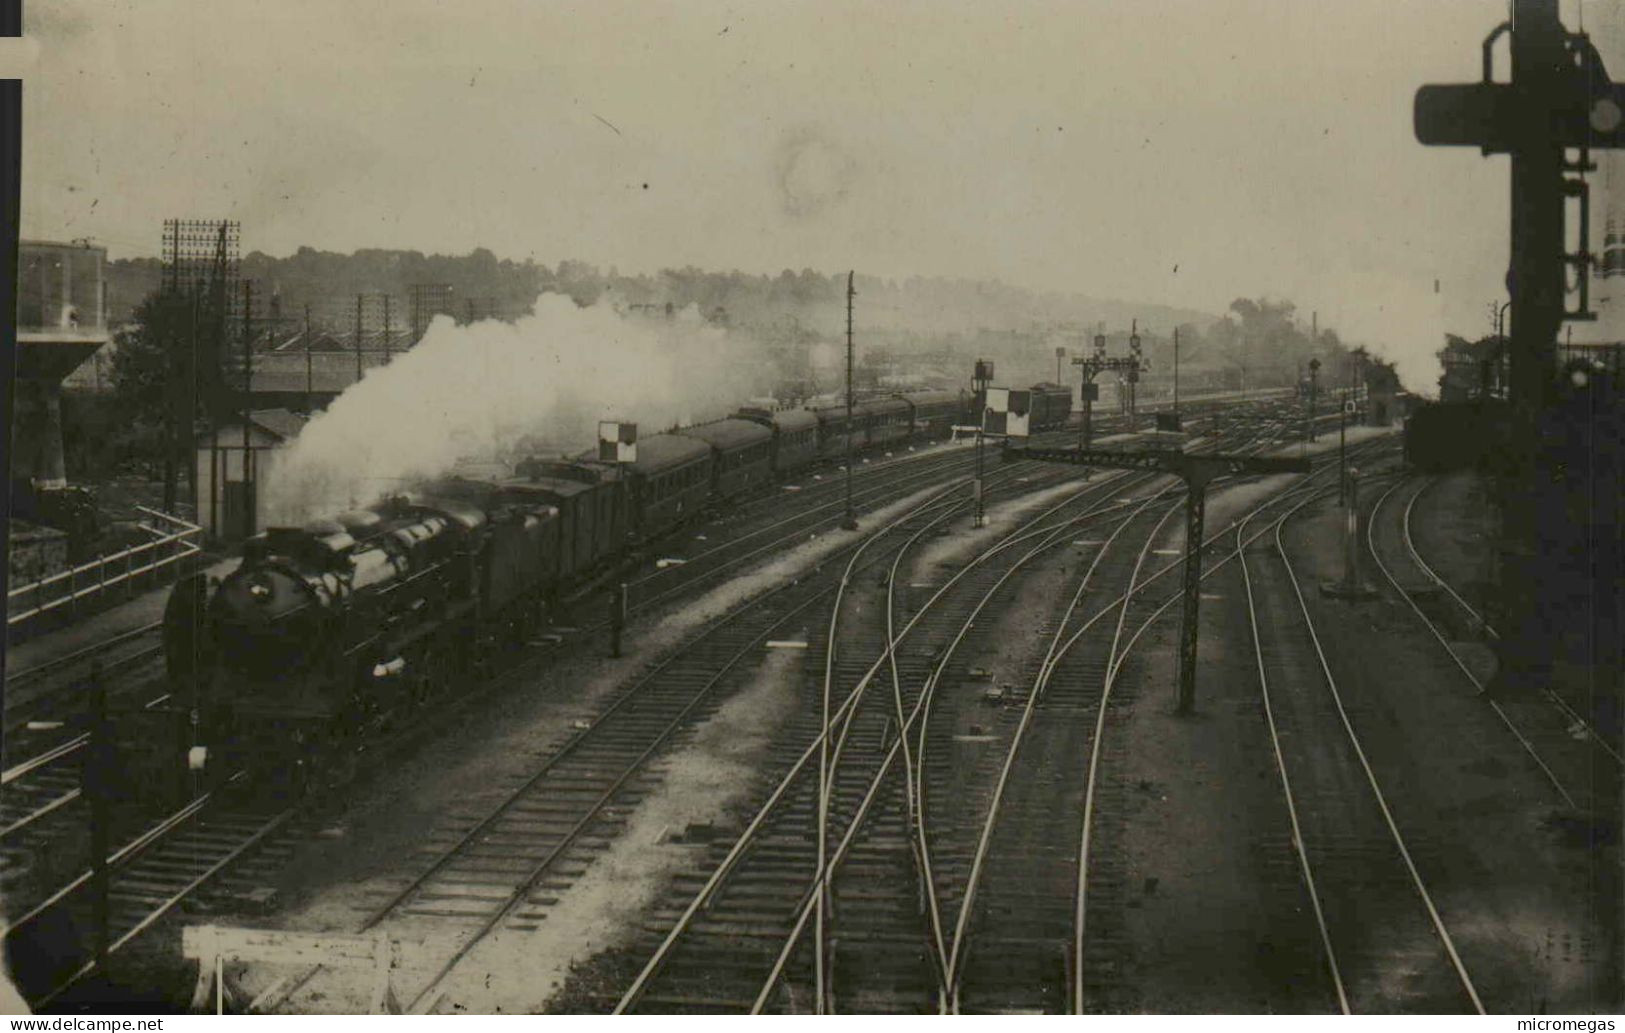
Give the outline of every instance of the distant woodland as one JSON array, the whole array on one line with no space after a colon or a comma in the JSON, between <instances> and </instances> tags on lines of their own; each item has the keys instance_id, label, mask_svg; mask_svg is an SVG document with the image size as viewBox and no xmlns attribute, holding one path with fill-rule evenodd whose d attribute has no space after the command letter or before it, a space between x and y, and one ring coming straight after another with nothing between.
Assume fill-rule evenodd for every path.
<instances>
[{"instance_id":1,"label":"distant woodland","mask_svg":"<svg viewBox=\"0 0 1625 1033\"><path fill-rule=\"evenodd\" d=\"M1141 396L1149 399L1171 392L1175 332L1184 383L1192 390L1294 385L1305 381L1312 360L1319 360L1322 388L1394 379L1392 367L1341 341L1333 328L1312 325L1288 300L1239 298L1222 315L1066 294L1040 294L993 281L922 278L888 280L858 275L855 304L858 383L865 388L966 382L975 358L996 360L1000 383L1023 385L1056 378L1077 383L1070 358L1092 351L1095 334L1104 334L1109 354L1126 355L1135 321L1147 366ZM364 250L348 255L303 248L283 259L255 252L241 259L240 275L255 282L255 316L277 315L292 322L310 321L344 339L353 327L356 295L370 296L364 308L368 331L378 329L379 295L392 297L393 327L406 330L408 289L417 283L450 286L450 313L458 318L519 319L543 291L565 294L582 306L606 301L630 318L665 318L692 306L707 321L744 335L768 350L784 381L779 397L801 398L839 388L846 299L846 274L785 270L775 276L685 268L631 276L568 260L556 265L501 259L483 248L464 256L425 255L414 251ZM99 403L109 424L127 428L116 446L83 449L78 427L69 428L70 462L83 475L94 469L149 467L161 453L168 342L184 338L164 325L185 318L157 294L163 270L158 259L117 260L108 264L110 318L118 329L111 397Z\"/></svg>"},{"instance_id":2,"label":"distant woodland","mask_svg":"<svg viewBox=\"0 0 1625 1033\"><path fill-rule=\"evenodd\" d=\"M483 247L463 256L428 255L415 251L364 249L348 255L305 247L282 259L254 251L241 260L241 276L254 279L260 298L278 295L283 315L301 314L308 303L316 320L344 328L356 294L388 294L404 300L411 284L450 285L456 306L510 318L524 313L541 291L565 293L584 306L608 297L619 307L697 307L706 318L735 327L801 329L814 338L834 337L844 326L845 272L824 274L808 269L765 275L686 268L634 275L566 259L557 265L502 259ZM1075 294L1040 294L993 281L933 278L879 279L858 273L857 280L859 323L867 328L935 334L974 332L981 328L1018 329L1064 324L1124 326L1137 317L1144 327L1211 323L1215 315L1157 305L1098 300ZM162 266L157 258L117 260L109 264L109 303L113 322L127 321L144 297L160 284Z\"/></svg>"}]
</instances>

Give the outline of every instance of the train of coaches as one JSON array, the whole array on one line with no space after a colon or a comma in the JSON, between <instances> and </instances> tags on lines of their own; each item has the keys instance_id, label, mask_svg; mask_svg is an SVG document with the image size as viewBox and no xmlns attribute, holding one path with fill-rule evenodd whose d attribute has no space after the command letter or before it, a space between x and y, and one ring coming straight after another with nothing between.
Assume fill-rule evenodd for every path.
<instances>
[{"instance_id":1,"label":"train of coaches","mask_svg":"<svg viewBox=\"0 0 1625 1033\"><path fill-rule=\"evenodd\" d=\"M847 452L942 439L973 418L976 397L963 391L929 391L865 400L848 412L844 405L810 409L742 409L725 419L639 439L633 463L602 464L592 455L560 460L533 458L520 463L513 477L494 481L450 479L300 528L273 528L246 543L241 565L214 585L195 577L176 586L165 613L164 634L169 673L176 695L198 714L198 744L232 760L280 756L273 770L307 776L325 756L356 742L508 648L519 648L544 622L561 620L561 599L619 566L628 554L688 521L710 506ZM1071 391L1042 383L1031 390L1030 428L1038 431L1064 426L1071 411Z\"/></svg>"}]
</instances>

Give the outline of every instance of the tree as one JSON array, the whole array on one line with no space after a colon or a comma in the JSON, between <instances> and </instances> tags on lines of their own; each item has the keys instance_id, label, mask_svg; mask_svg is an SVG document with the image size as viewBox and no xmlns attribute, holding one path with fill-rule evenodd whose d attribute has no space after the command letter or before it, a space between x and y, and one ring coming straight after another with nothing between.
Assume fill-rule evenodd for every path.
<instances>
[{"instance_id":1,"label":"tree","mask_svg":"<svg viewBox=\"0 0 1625 1033\"><path fill-rule=\"evenodd\" d=\"M177 384L195 384L190 351L177 346L189 336L191 307L184 295L156 290L136 306L131 322L116 333L111 377L114 409L129 432L130 457L148 466L162 465L165 480L164 509L174 510L176 489L176 469L180 440L178 421L187 408Z\"/></svg>"},{"instance_id":2,"label":"tree","mask_svg":"<svg viewBox=\"0 0 1625 1033\"><path fill-rule=\"evenodd\" d=\"M130 432L131 458L163 464L165 509L173 509L176 501L178 469L185 469L189 486L195 491L196 466L191 460L194 434L201 418L224 414L233 403L234 356L230 354L225 288L220 284L193 294L170 290L153 291L136 307L131 322L117 333L111 378L115 410Z\"/></svg>"}]
</instances>

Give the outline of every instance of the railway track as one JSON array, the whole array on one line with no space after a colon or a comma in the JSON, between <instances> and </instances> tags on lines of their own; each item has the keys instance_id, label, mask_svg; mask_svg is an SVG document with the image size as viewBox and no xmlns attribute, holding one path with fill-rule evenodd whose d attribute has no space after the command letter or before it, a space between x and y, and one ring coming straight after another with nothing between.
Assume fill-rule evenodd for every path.
<instances>
[{"instance_id":1,"label":"railway track","mask_svg":"<svg viewBox=\"0 0 1625 1033\"><path fill-rule=\"evenodd\" d=\"M0 774L0 873L13 914L20 917L7 931L23 932L67 901L83 895L91 883L82 861L88 849L87 816L80 781L88 739L79 710L87 673L93 670L119 696L126 696L149 683L143 676L161 661L161 645L156 642L159 626L155 622L8 677L8 742L12 755L27 755ZM947 462L934 462L912 471L901 485L885 481L870 485L861 503L881 506L928 481L950 476L972 460L967 456L944 455ZM111 839L139 838L146 820L172 831L167 815L117 814ZM668 585L662 599L709 579L688 576L681 585ZM740 565L723 559L711 576ZM148 709L165 701L162 695L144 703ZM236 815L224 816L227 827L239 824ZM720 554L732 551L726 544L714 551ZM763 551L759 547L744 558L750 559ZM785 538L770 539L769 550ZM121 865L128 859L122 854L114 854Z\"/></svg>"},{"instance_id":2,"label":"railway track","mask_svg":"<svg viewBox=\"0 0 1625 1033\"><path fill-rule=\"evenodd\" d=\"M1455 1013L1467 1007L1482 1013L1483 1004L1393 813L1389 799L1370 762L1325 651L1281 533L1287 521L1320 497L1313 494L1263 521L1263 529L1250 539L1261 546L1248 547L1245 521L1235 530L1254 655L1276 771L1289 815L1292 845L1320 944L1333 1002L1343 1013L1378 1010Z\"/></svg>"},{"instance_id":3,"label":"railway track","mask_svg":"<svg viewBox=\"0 0 1625 1033\"><path fill-rule=\"evenodd\" d=\"M6 673L4 725L8 754L14 754L18 741L30 739L29 723L68 721L80 717L81 699L78 690L94 666L109 681L126 681L135 676L154 672L163 653L158 638L160 625L155 621L32 667Z\"/></svg>"},{"instance_id":4,"label":"railway track","mask_svg":"<svg viewBox=\"0 0 1625 1033\"><path fill-rule=\"evenodd\" d=\"M4 734L6 766L0 773L0 863L8 890L15 890L39 858L52 852L65 821L73 818L82 800L79 776L87 743L84 689L92 678L100 679L125 706L147 683L162 657L154 623L6 676ZM14 906L17 894L8 892Z\"/></svg>"},{"instance_id":5,"label":"railway track","mask_svg":"<svg viewBox=\"0 0 1625 1033\"><path fill-rule=\"evenodd\" d=\"M88 802L83 792L82 777L91 742L82 720L62 725L31 757L0 772L0 885L13 912L27 911L38 901L51 898L58 888L55 882L74 878L88 861ZM112 836L136 832L143 816L153 817L136 799L132 810L121 810L113 816ZM163 701L164 696L149 702L149 708Z\"/></svg>"},{"instance_id":6,"label":"railway track","mask_svg":"<svg viewBox=\"0 0 1625 1033\"><path fill-rule=\"evenodd\" d=\"M135 815L120 815L111 838L126 843L109 854L110 952L118 951L230 869L242 869L244 855L291 850L291 843L277 842L267 849L267 836L287 823L297 807L266 816L233 801L229 790L201 795L176 812L145 826ZM7 771L9 843L0 844L13 883L22 869L43 852L32 847L62 843L63 821L80 819L83 800L77 783L88 738L64 722L56 741ZM34 906L14 907L15 919L3 930L7 940L51 938L63 927L79 930L94 927L95 874L87 868L57 887L41 890ZM95 970L97 962L92 958L43 966L26 973L25 992L38 1005L46 1004ZM30 673L39 680L61 677L151 634L153 628L146 628L63 658ZM76 931L58 951L69 959L90 949L89 938ZM536 654L498 674L499 684L523 676L544 654ZM152 659L151 647L142 646L122 653L128 665ZM870 495L876 503L902 494L886 485ZM376 752L389 753L385 743ZM411 739L410 731L397 738Z\"/></svg>"},{"instance_id":7,"label":"railway track","mask_svg":"<svg viewBox=\"0 0 1625 1033\"><path fill-rule=\"evenodd\" d=\"M31 826L78 799L80 795L79 757L86 740L82 737L77 737L8 770L0 778L0 844L10 841Z\"/></svg>"},{"instance_id":8,"label":"railway track","mask_svg":"<svg viewBox=\"0 0 1625 1033\"><path fill-rule=\"evenodd\" d=\"M788 582L727 612L643 674L548 758L521 784L476 821L438 845L435 859L376 907L362 925L364 931L389 921L391 929L422 923L459 928L455 945L429 962L430 976L408 995L412 1011L432 1011L440 1001L442 985L487 936L504 927L526 928L542 920L560 889L568 886L609 842L658 773L654 766L663 751L716 709L769 637L804 620L837 588L840 557L878 563L862 556L870 543L894 536L915 522L929 522L966 505L960 482L945 485L893 523L845 546L820 565L823 572ZM311 969L268 989L258 1007L274 1009L318 974ZM1014 470L998 480L1031 489Z\"/></svg>"},{"instance_id":9,"label":"railway track","mask_svg":"<svg viewBox=\"0 0 1625 1033\"><path fill-rule=\"evenodd\" d=\"M278 830L286 830L295 810L269 813L236 805L227 795L208 794L132 839L109 856L110 912L114 915L108 947L113 952L128 944L229 869L242 866L246 855L264 856L286 845L271 842ZM86 905L82 900L93 881L88 872L21 917L6 930L8 937L50 915L55 921L66 914L70 925L82 923ZM29 974L32 985L54 984L34 999L40 1004L50 1003L65 988L96 969L95 959L72 966L63 980L61 965L49 972ZM572 827L576 841L590 848L592 836L581 835L597 820L614 820L613 809L600 806L581 828ZM433 898L435 878L449 866L441 865L406 896L419 902ZM518 912L518 898L510 891L495 921ZM603 754L580 753L593 770L606 757L617 757L616 749ZM622 773L616 783L621 789L635 788L637 775ZM563 774L575 750L566 750L566 760L548 762ZM661 743L657 741L636 763L646 763ZM431 991L419 995L419 1005L433 1006ZM569 848L550 852L554 862L569 856ZM702 709L688 711L689 724L704 714ZM1008 469L990 479L1011 479Z\"/></svg>"},{"instance_id":10,"label":"railway track","mask_svg":"<svg viewBox=\"0 0 1625 1033\"><path fill-rule=\"evenodd\" d=\"M1152 563L1151 556L1178 551L1152 549L1183 504L1151 498L1104 541L1066 609L1043 633L1049 645L1028 673L1026 702L1005 740L1009 742L989 803L982 809L974 852L961 848L962 883L944 1010L997 1011L1136 1010L1140 1003L1124 990L1123 974L1132 956L1120 919L1127 892L1121 848L1125 790L1121 777L1123 737L1114 731L1138 690L1134 680L1120 678L1134 645L1182 598L1178 590L1150 590L1183 567L1183 559ZM1056 814L1082 814L1074 839L1056 829ZM1205 557L1203 580L1226 563L1232 554ZM1208 546L1220 540L1222 532L1208 537Z\"/></svg>"},{"instance_id":11,"label":"railway track","mask_svg":"<svg viewBox=\"0 0 1625 1033\"><path fill-rule=\"evenodd\" d=\"M1427 478L1406 500L1401 520L1401 532L1406 555L1426 579L1438 587L1463 614L1468 629L1478 628L1491 640L1499 640L1500 636L1485 614L1470 604L1423 556L1417 546L1413 529L1413 512L1422 496L1438 483L1436 478ZM1579 734L1610 758L1616 767L1625 763L1625 756L1593 722L1549 686L1543 686L1542 695L1568 724L1571 734ZM1429 617L1424 611L1421 616L1426 620L1435 638L1456 656L1456 649L1450 642L1459 640L1462 636L1448 634L1449 624Z\"/></svg>"},{"instance_id":12,"label":"railway track","mask_svg":"<svg viewBox=\"0 0 1625 1033\"><path fill-rule=\"evenodd\" d=\"M1483 616L1452 591L1441 592L1445 583L1416 550L1411 520L1416 501L1431 482L1413 479L1394 483L1375 499L1367 525L1364 545L1382 582L1437 644L1466 687L1479 694L1567 808L1577 811L1590 809L1596 800L1616 800L1621 754L1591 723L1548 686L1543 688L1538 706L1524 701L1495 699L1485 694L1486 680L1469 659L1463 639L1451 629L1444 614L1430 614L1419 600L1436 601L1457 608L1467 629L1480 628L1493 638L1494 632ZM1385 516L1390 498L1404 498L1404 508L1393 518ZM1593 763L1592 750L1601 755L1601 764Z\"/></svg>"},{"instance_id":13,"label":"railway track","mask_svg":"<svg viewBox=\"0 0 1625 1033\"><path fill-rule=\"evenodd\" d=\"M830 1006L828 986L850 971L855 979L882 979L894 996L926 993L935 985L919 928L884 973L858 973L856 959L843 956L847 937L830 948L823 925L831 897L820 884L825 872L850 868L870 887L865 895L845 883L833 898L844 930L847 912L854 912L863 937L896 947L902 938L882 935L876 926L904 918L888 908L914 899L906 849L907 829L898 829L896 796L882 799L883 786L904 784L884 774L898 770L906 737L897 736L923 701L900 677L891 682L893 657L904 668L910 657L932 658L980 600L997 588L1035 544L1113 507L1124 477L1106 484L1080 491L1033 518L965 563L905 620L892 608L889 631L876 620L846 628L834 613L823 646L826 665L816 698L829 701L828 717L809 712L786 739L786 771L753 822L730 848L713 849L712 877L690 903L620 1002L620 1010L636 1007L700 1009L764 1009L775 992L783 1008L816 1010ZM873 813L881 831L856 845L855 833ZM899 553L884 587L896 586L903 556ZM818 974L832 964L838 968L833 981ZM792 957L805 939L804 956Z\"/></svg>"},{"instance_id":14,"label":"railway track","mask_svg":"<svg viewBox=\"0 0 1625 1033\"><path fill-rule=\"evenodd\" d=\"M984 815L961 906L955 954L959 956L948 1003L955 1011L1134 1011L1140 1007L1122 978L1133 956L1120 918L1129 892L1121 849L1126 787L1117 773L1123 766L1123 737L1117 729L1138 694L1136 681L1120 677L1135 645L1181 598L1177 591L1150 592L1151 586L1183 567L1183 560L1147 565L1167 523L1181 504L1148 506L1137 515L1138 530L1103 544L1092 584L1085 580L1031 679L1026 705L1009 741L998 786ZM1055 814L1082 814L1075 840L1055 831ZM1205 581L1230 558L1207 556L1202 576Z\"/></svg>"},{"instance_id":15,"label":"railway track","mask_svg":"<svg viewBox=\"0 0 1625 1033\"><path fill-rule=\"evenodd\" d=\"M929 693L941 668L915 676L927 691L911 694L894 683L891 701L867 711L838 709L828 737L814 724L808 747L731 850L712 850L711 872L688 903L616 1007L711 1010L780 1008L822 1010L849 999L858 1010L910 1009L951 1003L945 992L955 965L938 898L951 891L952 880L909 878L925 851L912 842L910 805L942 769L930 740L922 741L909 761L909 734L886 736L886 727L909 729L922 706L932 706ZM832 738L866 759L866 765L836 766L832 778L811 778L811 758ZM867 647L894 668L916 651L879 641ZM773 944L778 944L777 957L754 993L740 971L760 968ZM1003 582L994 576L993 588L981 583L964 604L974 616ZM1051 939L1046 963L1060 975L1065 955ZM818 850L810 866L806 856L808 842L819 828L828 851ZM953 649L933 647L929 635L921 649L944 665ZM909 779L880 777L902 757ZM838 927L825 951L823 925L827 916ZM1177 560L1144 580L1146 585L1179 568ZM879 659L856 682L861 688L877 676ZM849 864L854 875L844 898L842 874ZM968 618L953 641L956 645L977 621ZM854 723L853 714L873 714L870 724ZM1092 625L1112 611L1110 603L1095 615ZM1156 509L1159 522L1177 507ZM1134 519L1152 501L1139 499ZM851 835L868 819L867 835ZM952 723L942 741L954 740ZM1171 599L1147 617L1165 612ZM1053 839L1053 823L1041 822Z\"/></svg>"},{"instance_id":16,"label":"railway track","mask_svg":"<svg viewBox=\"0 0 1625 1033\"><path fill-rule=\"evenodd\" d=\"M107 855L104 897L100 874L89 869L16 917L0 931L8 947L12 978L34 1009L47 1007L119 952L255 850L296 815L292 808L268 810L244 803L232 793L243 777L238 775L221 788L204 794L127 840ZM100 908L106 906L106 941L99 944Z\"/></svg>"}]
</instances>

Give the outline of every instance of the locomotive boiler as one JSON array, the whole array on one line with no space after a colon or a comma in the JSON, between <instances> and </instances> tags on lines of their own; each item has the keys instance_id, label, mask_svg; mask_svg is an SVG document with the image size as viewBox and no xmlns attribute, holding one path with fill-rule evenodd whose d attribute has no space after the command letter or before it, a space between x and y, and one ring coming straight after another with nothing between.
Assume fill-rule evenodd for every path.
<instances>
[{"instance_id":1,"label":"locomotive boiler","mask_svg":"<svg viewBox=\"0 0 1625 1033\"><path fill-rule=\"evenodd\" d=\"M462 481L451 496L399 496L362 510L296 528L274 528L246 543L242 564L209 591L196 583L177 586L165 615L165 638L172 682L198 715L198 744L228 759L280 757L280 769L308 767L314 758L359 742L431 696L458 688L457 680L544 617L559 555L558 512L551 506L508 497L495 486Z\"/></svg>"}]
</instances>

